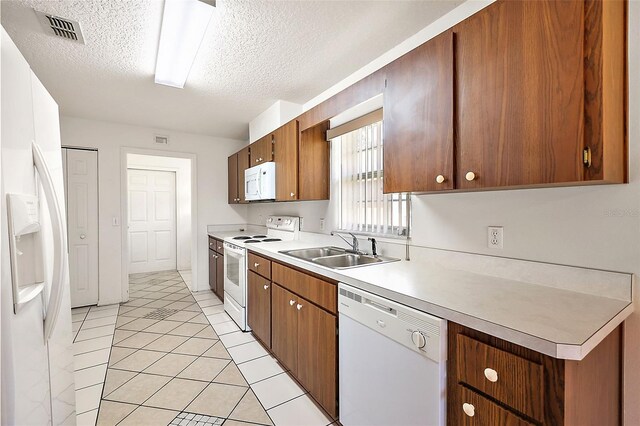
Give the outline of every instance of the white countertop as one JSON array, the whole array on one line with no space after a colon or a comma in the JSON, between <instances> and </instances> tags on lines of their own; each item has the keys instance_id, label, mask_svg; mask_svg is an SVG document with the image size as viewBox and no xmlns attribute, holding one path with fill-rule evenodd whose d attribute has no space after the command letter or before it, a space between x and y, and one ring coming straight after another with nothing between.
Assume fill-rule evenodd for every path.
<instances>
[{"instance_id":1,"label":"white countertop","mask_svg":"<svg viewBox=\"0 0 640 426\"><path fill-rule=\"evenodd\" d=\"M331 269L285 255L278 251L319 246L317 241L298 240L286 242L256 243L251 245L250 250L287 264L339 281L431 314L463 325L557 358L581 360L634 310L631 301L573 291L487 275L442 266L429 260L405 261L340 270ZM214 233L216 237L223 238L223 233ZM627 276L631 287L631 275Z\"/></svg>"}]
</instances>

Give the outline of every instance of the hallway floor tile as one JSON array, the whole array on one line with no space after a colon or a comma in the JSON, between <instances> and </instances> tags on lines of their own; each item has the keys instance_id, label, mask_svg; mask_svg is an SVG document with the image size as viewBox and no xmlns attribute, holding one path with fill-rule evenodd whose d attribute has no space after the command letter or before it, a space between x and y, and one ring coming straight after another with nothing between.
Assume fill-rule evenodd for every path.
<instances>
[{"instance_id":1,"label":"hallway floor tile","mask_svg":"<svg viewBox=\"0 0 640 426\"><path fill-rule=\"evenodd\" d=\"M225 312L221 301L210 291L191 293L183 280L189 276L173 270L155 273L130 275L130 301L117 306L83 308L73 311L75 340L78 425L177 425L202 426L275 425L296 424L300 426L329 425L331 420L286 372L284 368L248 333L243 333Z\"/></svg>"}]
</instances>

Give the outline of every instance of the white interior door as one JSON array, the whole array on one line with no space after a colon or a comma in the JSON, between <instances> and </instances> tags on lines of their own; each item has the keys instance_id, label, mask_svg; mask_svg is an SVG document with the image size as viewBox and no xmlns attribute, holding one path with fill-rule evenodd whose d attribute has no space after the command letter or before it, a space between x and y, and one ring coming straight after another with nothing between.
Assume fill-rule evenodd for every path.
<instances>
[{"instance_id":1,"label":"white interior door","mask_svg":"<svg viewBox=\"0 0 640 426\"><path fill-rule=\"evenodd\" d=\"M68 236L69 254L69 269L71 306L76 307L90 305L96 305L98 301L98 208L97 151L76 149L64 149L63 153L66 183Z\"/></svg>"},{"instance_id":2,"label":"white interior door","mask_svg":"<svg viewBox=\"0 0 640 426\"><path fill-rule=\"evenodd\" d=\"M151 272L176 269L176 201L175 172L128 169L129 247L129 273Z\"/></svg>"}]
</instances>

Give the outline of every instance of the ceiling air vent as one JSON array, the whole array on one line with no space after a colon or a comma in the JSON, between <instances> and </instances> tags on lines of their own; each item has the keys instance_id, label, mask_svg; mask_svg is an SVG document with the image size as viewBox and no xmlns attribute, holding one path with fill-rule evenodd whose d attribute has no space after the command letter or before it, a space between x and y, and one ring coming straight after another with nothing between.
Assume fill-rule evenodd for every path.
<instances>
[{"instance_id":1,"label":"ceiling air vent","mask_svg":"<svg viewBox=\"0 0 640 426\"><path fill-rule=\"evenodd\" d=\"M84 39L79 22L73 20L42 12L34 9L35 12L44 30L49 34L69 40L78 42L84 44Z\"/></svg>"},{"instance_id":2,"label":"ceiling air vent","mask_svg":"<svg viewBox=\"0 0 640 426\"><path fill-rule=\"evenodd\" d=\"M162 136L156 135L155 138L155 143L158 144L168 145L168 137L166 136Z\"/></svg>"}]
</instances>

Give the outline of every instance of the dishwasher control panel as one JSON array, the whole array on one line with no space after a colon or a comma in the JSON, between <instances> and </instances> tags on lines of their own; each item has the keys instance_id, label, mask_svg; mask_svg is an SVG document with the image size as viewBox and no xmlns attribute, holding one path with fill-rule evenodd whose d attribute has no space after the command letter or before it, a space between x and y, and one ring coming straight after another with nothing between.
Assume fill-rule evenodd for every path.
<instances>
[{"instance_id":1,"label":"dishwasher control panel","mask_svg":"<svg viewBox=\"0 0 640 426\"><path fill-rule=\"evenodd\" d=\"M345 315L391 339L436 362L446 361L446 321L428 314L345 284L339 283L338 310L341 315Z\"/></svg>"}]
</instances>

